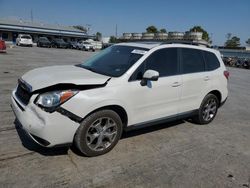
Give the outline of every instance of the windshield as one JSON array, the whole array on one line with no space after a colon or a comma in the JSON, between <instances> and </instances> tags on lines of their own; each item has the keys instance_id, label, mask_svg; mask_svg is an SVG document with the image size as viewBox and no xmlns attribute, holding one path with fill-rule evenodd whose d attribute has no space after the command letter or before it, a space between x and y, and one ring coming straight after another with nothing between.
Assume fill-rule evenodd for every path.
<instances>
[{"instance_id":1,"label":"windshield","mask_svg":"<svg viewBox=\"0 0 250 188\"><path fill-rule=\"evenodd\" d=\"M21 38L26 39L31 39L31 37L27 35L23 35L25 36L21 36Z\"/></svg>"},{"instance_id":2,"label":"windshield","mask_svg":"<svg viewBox=\"0 0 250 188\"><path fill-rule=\"evenodd\" d=\"M46 37L43 37L39 38L39 40L44 41L49 41Z\"/></svg>"},{"instance_id":3,"label":"windshield","mask_svg":"<svg viewBox=\"0 0 250 188\"><path fill-rule=\"evenodd\" d=\"M105 49L82 64L78 65L79 66L97 73L106 75L114 77L118 77L125 73L132 65L136 62L146 53L147 49L129 46L122 46L116 45Z\"/></svg>"}]
</instances>

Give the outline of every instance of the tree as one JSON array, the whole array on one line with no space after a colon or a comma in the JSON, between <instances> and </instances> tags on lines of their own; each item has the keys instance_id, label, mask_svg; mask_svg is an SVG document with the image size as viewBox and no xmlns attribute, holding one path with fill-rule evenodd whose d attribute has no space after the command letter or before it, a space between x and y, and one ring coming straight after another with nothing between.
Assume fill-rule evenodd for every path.
<instances>
[{"instance_id":1,"label":"tree","mask_svg":"<svg viewBox=\"0 0 250 188\"><path fill-rule=\"evenodd\" d=\"M233 36L233 37L228 39L225 43L225 47L233 48L241 46L240 45L240 38L236 37L238 36Z\"/></svg>"},{"instance_id":2,"label":"tree","mask_svg":"<svg viewBox=\"0 0 250 188\"><path fill-rule=\"evenodd\" d=\"M230 40L232 36L232 33L227 33L226 36L227 40Z\"/></svg>"},{"instance_id":3,"label":"tree","mask_svg":"<svg viewBox=\"0 0 250 188\"><path fill-rule=\"evenodd\" d=\"M208 32L205 30L200 26L195 26L188 31L193 32L202 32L203 33L202 38L204 40L208 42L210 41L210 38Z\"/></svg>"},{"instance_id":4,"label":"tree","mask_svg":"<svg viewBox=\"0 0 250 188\"><path fill-rule=\"evenodd\" d=\"M250 45L250 37L246 42L246 44Z\"/></svg>"},{"instance_id":5,"label":"tree","mask_svg":"<svg viewBox=\"0 0 250 188\"><path fill-rule=\"evenodd\" d=\"M101 41L102 38L102 34L99 32L97 32L96 35L97 40L100 41Z\"/></svg>"},{"instance_id":6,"label":"tree","mask_svg":"<svg viewBox=\"0 0 250 188\"><path fill-rule=\"evenodd\" d=\"M84 26L78 25L74 26L73 27L86 33L87 31L87 30Z\"/></svg>"},{"instance_id":7,"label":"tree","mask_svg":"<svg viewBox=\"0 0 250 188\"><path fill-rule=\"evenodd\" d=\"M160 33L167 33L166 29L162 28L161 30L160 28Z\"/></svg>"},{"instance_id":8,"label":"tree","mask_svg":"<svg viewBox=\"0 0 250 188\"><path fill-rule=\"evenodd\" d=\"M116 43L117 42L117 38L115 36L111 36L109 40L109 43Z\"/></svg>"},{"instance_id":9,"label":"tree","mask_svg":"<svg viewBox=\"0 0 250 188\"><path fill-rule=\"evenodd\" d=\"M158 31L156 27L152 25L152 26L147 27L146 29L147 33L157 33Z\"/></svg>"}]
</instances>

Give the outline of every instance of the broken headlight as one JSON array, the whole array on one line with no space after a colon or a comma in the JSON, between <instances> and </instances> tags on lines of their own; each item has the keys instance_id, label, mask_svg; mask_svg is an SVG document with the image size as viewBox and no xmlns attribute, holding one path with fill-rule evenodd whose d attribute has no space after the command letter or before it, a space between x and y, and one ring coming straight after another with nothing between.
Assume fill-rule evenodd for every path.
<instances>
[{"instance_id":1,"label":"broken headlight","mask_svg":"<svg viewBox=\"0 0 250 188\"><path fill-rule=\"evenodd\" d=\"M47 92L39 95L37 98L35 102L38 106L48 109L52 108L52 109L60 105L68 100L78 93L78 91L76 90L65 90L63 91L59 91Z\"/></svg>"}]
</instances>

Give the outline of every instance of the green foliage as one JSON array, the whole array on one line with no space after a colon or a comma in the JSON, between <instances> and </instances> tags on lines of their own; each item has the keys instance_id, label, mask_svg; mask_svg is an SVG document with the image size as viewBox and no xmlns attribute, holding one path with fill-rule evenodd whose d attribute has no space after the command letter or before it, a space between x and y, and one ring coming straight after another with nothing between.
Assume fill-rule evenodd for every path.
<instances>
[{"instance_id":1,"label":"green foliage","mask_svg":"<svg viewBox=\"0 0 250 188\"><path fill-rule=\"evenodd\" d=\"M117 43L118 42L116 37L115 36L111 36L109 42L110 43Z\"/></svg>"},{"instance_id":2,"label":"green foliage","mask_svg":"<svg viewBox=\"0 0 250 188\"><path fill-rule=\"evenodd\" d=\"M74 26L73 27L84 32L87 32L87 30L84 26L78 25Z\"/></svg>"},{"instance_id":3,"label":"green foliage","mask_svg":"<svg viewBox=\"0 0 250 188\"><path fill-rule=\"evenodd\" d=\"M241 46L240 45L240 38L236 37L238 36L233 36L233 37L228 39L225 44L225 47L233 48Z\"/></svg>"},{"instance_id":4,"label":"green foliage","mask_svg":"<svg viewBox=\"0 0 250 188\"><path fill-rule=\"evenodd\" d=\"M101 41L102 38L102 34L99 32L97 32L96 35L97 40L100 41Z\"/></svg>"},{"instance_id":5,"label":"green foliage","mask_svg":"<svg viewBox=\"0 0 250 188\"><path fill-rule=\"evenodd\" d=\"M152 26L147 27L146 29L147 33L157 33L158 31L156 27L152 25Z\"/></svg>"},{"instance_id":6,"label":"green foliage","mask_svg":"<svg viewBox=\"0 0 250 188\"><path fill-rule=\"evenodd\" d=\"M209 42L210 40L210 38L208 32L205 30L200 26L195 26L188 31L193 32L202 32L203 33L202 38L204 40Z\"/></svg>"},{"instance_id":7,"label":"green foliage","mask_svg":"<svg viewBox=\"0 0 250 188\"><path fill-rule=\"evenodd\" d=\"M167 30L163 28L161 30L160 28L160 33L167 33Z\"/></svg>"}]
</instances>

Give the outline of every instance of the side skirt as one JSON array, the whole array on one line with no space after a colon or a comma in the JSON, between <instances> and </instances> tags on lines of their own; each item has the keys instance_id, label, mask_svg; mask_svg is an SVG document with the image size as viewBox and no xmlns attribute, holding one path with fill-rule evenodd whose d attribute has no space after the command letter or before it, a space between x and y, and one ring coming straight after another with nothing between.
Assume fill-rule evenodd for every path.
<instances>
[{"instance_id":1,"label":"side skirt","mask_svg":"<svg viewBox=\"0 0 250 188\"><path fill-rule=\"evenodd\" d=\"M194 111L190 111L182 113L175 115L169 116L148 121L136 124L130 125L125 127L125 131L128 131L148 127L159 124L166 123L179 120L186 119L186 118L194 116L198 114L198 110L192 110Z\"/></svg>"}]
</instances>

